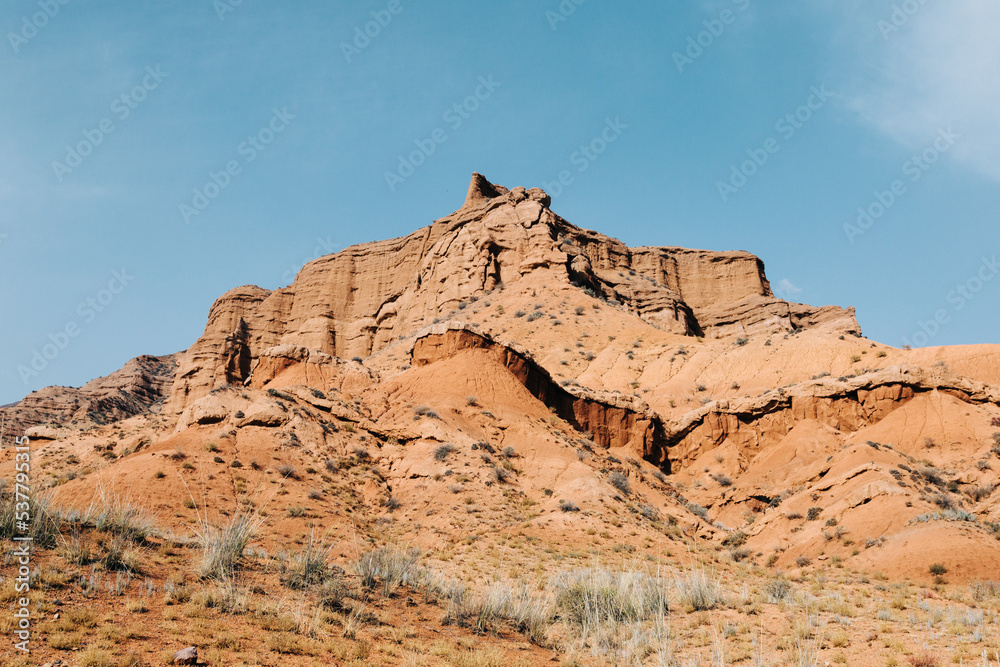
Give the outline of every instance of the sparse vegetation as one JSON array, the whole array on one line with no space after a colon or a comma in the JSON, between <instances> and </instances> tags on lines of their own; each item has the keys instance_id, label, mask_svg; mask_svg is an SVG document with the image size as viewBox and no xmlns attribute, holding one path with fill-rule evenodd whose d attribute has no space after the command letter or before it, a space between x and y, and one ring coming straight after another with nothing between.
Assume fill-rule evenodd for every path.
<instances>
[{"instance_id":1,"label":"sparse vegetation","mask_svg":"<svg viewBox=\"0 0 1000 667\"><path fill-rule=\"evenodd\" d=\"M562 498L559 502L559 507L561 511L566 512L579 512L580 510L578 506L573 502Z\"/></svg>"},{"instance_id":2,"label":"sparse vegetation","mask_svg":"<svg viewBox=\"0 0 1000 667\"><path fill-rule=\"evenodd\" d=\"M374 589L380 585L383 596L389 597L399 586L404 585L415 588L424 582L427 576L426 570L418 565L421 554L419 550L394 547L385 547L365 553L355 564L354 568L361 579L362 585L368 589Z\"/></svg>"},{"instance_id":3,"label":"sparse vegetation","mask_svg":"<svg viewBox=\"0 0 1000 667\"><path fill-rule=\"evenodd\" d=\"M277 465L275 470L281 477L285 478L298 479L298 474L297 469L294 465L287 463Z\"/></svg>"},{"instance_id":4,"label":"sparse vegetation","mask_svg":"<svg viewBox=\"0 0 1000 667\"><path fill-rule=\"evenodd\" d=\"M444 443L436 448L434 451L434 456L435 460L443 462L454 452L458 451L456 447L450 443Z\"/></svg>"},{"instance_id":5,"label":"sparse vegetation","mask_svg":"<svg viewBox=\"0 0 1000 667\"><path fill-rule=\"evenodd\" d=\"M199 517L198 539L202 551L198 574L206 578L223 579L232 577L246 548L255 535L263 522L261 517L253 511L240 510L235 513L222 525L209 524L206 519Z\"/></svg>"},{"instance_id":6,"label":"sparse vegetation","mask_svg":"<svg viewBox=\"0 0 1000 667\"><path fill-rule=\"evenodd\" d=\"M619 471L612 471L608 478L609 483L615 488L626 495L630 493L631 487L628 477L623 473Z\"/></svg>"},{"instance_id":7,"label":"sparse vegetation","mask_svg":"<svg viewBox=\"0 0 1000 667\"><path fill-rule=\"evenodd\" d=\"M725 600L724 596L716 578L710 575L703 569L693 569L687 573L678 577L674 583L681 603L694 611L704 611L713 609L724 604Z\"/></svg>"}]
</instances>

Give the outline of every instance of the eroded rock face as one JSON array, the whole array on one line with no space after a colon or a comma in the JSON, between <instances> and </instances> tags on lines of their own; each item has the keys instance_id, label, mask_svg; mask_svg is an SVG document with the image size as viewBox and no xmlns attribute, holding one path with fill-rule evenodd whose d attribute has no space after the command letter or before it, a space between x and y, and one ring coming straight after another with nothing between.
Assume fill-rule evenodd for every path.
<instances>
[{"instance_id":1,"label":"eroded rock face","mask_svg":"<svg viewBox=\"0 0 1000 667\"><path fill-rule=\"evenodd\" d=\"M849 379L823 379L768 392L760 397L715 401L687 414L680 420L666 425L665 449L659 458L671 461L675 467L689 463L702 453L730 441L745 460L785 437L795 425L805 420L815 421L845 433L853 433L876 423L917 395L930 392L940 392L972 405L1000 404L1000 389L941 369L902 365L882 369Z\"/></svg>"},{"instance_id":2,"label":"eroded rock face","mask_svg":"<svg viewBox=\"0 0 1000 667\"><path fill-rule=\"evenodd\" d=\"M17 438L32 427L48 423L65 424L74 421L90 421L100 424L113 422L156 409L167 396L174 381L177 355L158 357L144 355L131 360L115 373L93 380L80 388L48 387L32 393L18 403L0 409L0 415L6 422L6 435Z\"/></svg>"},{"instance_id":3,"label":"eroded rock face","mask_svg":"<svg viewBox=\"0 0 1000 667\"><path fill-rule=\"evenodd\" d=\"M195 399L222 385L247 383L264 350L287 344L342 358L365 357L424 327L453 309L466 298L517 282L532 273L556 284L574 284L602 298L615 300L660 329L682 334L714 336L741 334L760 328L787 330L797 327L825 327L844 332L860 333L852 312L835 308L819 309L787 303L773 297L760 260L747 253L718 253L671 248L629 248L615 239L575 227L550 210L550 198L542 189L504 188L475 173L464 204L458 211L406 237L356 246L307 264L290 287L273 292L254 287L241 287L222 296L211 309L205 334L184 354L167 409L180 412Z\"/></svg>"},{"instance_id":4,"label":"eroded rock face","mask_svg":"<svg viewBox=\"0 0 1000 667\"><path fill-rule=\"evenodd\" d=\"M574 385L562 386L522 348L512 343L501 343L463 323L444 322L430 327L417 335L412 348L411 357L414 367L419 367L450 357L465 349L481 349L492 353L528 390L532 395L554 411L558 416L589 436L597 445L606 448L628 447L639 457L648 457L665 450L662 424L659 418L642 400L632 396L598 391Z\"/></svg>"}]
</instances>

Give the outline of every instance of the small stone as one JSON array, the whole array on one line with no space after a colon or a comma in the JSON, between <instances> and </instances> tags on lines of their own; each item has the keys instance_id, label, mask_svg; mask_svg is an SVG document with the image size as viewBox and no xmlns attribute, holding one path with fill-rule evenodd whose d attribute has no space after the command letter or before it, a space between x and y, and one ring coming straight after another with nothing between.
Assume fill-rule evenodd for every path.
<instances>
[{"instance_id":1,"label":"small stone","mask_svg":"<svg viewBox=\"0 0 1000 667\"><path fill-rule=\"evenodd\" d=\"M198 661L198 652L196 647L192 646L176 652L173 657L173 664L182 665L195 665Z\"/></svg>"}]
</instances>

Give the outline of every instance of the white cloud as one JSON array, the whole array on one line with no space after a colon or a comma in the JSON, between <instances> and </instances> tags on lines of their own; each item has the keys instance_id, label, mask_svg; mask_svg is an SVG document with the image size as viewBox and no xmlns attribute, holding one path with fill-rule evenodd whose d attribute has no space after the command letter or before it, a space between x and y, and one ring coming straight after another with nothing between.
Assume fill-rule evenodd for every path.
<instances>
[{"instance_id":1,"label":"white cloud","mask_svg":"<svg viewBox=\"0 0 1000 667\"><path fill-rule=\"evenodd\" d=\"M801 294L802 294L803 290L786 278L782 278L773 289L775 295L784 300L789 301Z\"/></svg>"},{"instance_id":2,"label":"white cloud","mask_svg":"<svg viewBox=\"0 0 1000 667\"><path fill-rule=\"evenodd\" d=\"M854 47L858 48L853 107L871 124L898 142L915 149L927 146L940 129L952 126L962 139L951 152L951 156L991 179L1000 181L1000 132L996 126L1000 104L1000 3L988 0L910 0L895 4L920 7L911 15L896 14L894 23L892 5L868 16L870 25L856 24Z\"/></svg>"}]
</instances>

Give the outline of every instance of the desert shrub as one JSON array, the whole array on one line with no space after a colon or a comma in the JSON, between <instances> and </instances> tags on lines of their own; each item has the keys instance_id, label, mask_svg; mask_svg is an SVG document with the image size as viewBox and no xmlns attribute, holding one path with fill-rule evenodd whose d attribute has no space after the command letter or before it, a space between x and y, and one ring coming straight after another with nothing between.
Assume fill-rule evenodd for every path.
<instances>
[{"instance_id":1,"label":"desert shrub","mask_svg":"<svg viewBox=\"0 0 1000 667\"><path fill-rule=\"evenodd\" d=\"M339 578L342 571L338 568L331 568L326 564L332 549L332 545L325 546L318 543L311 534L304 547L290 559L290 565L282 568L280 580L286 587L298 590L303 590L324 582L330 578Z\"/></svg>"},{"instance_id":2,"label":"desert shrub","mask_svg":"<svg viewBox=\"0 0 1000 667\"><path fill-rule=\"evenodd\" d=\"M478 398L474 395L468 395L466 398L466 402L467 406L474 407L478 405Z\"/></svg>"},{"instance_id":3,"label":"desert shrub","mask_svg":"<svg viewBox=\"0 0 1000 667\"><path fill-rule=\"evenodd\" d=\"M96 645L91 645L78 654L76 664L82 667L112 667L117 664L110 654Z\"/></svg>"},{"instance_id":4,"label":"desert shrub","mask_svg":"<svg viewBox=\"0 0 1000 667\"><path fill-rule=\"evenodd\" d=\"M783 577L779 577L768 582L765 586L765 596L768 602L772 604L776 604L790 599L792 590L791 583Z\"/></svg>"},{"instance_id":5,"label":"desert shrub","mask_svg":"<svg viewBox=\"0 0 1000 667\"><path fill-rule=\"evenodd\" d=\"M419 416L428 416L433 413L433 410L428 406L422 404L414 407L413 410L414 415Z\"/></svg>"},{"instance_id":6,"label":"desert shrub","mask_svg":"<svg viewBox=\"0 0 1000 667\"><path fill-rule=\"evenodd\" d=\"M383 594L388 597L401 585L415 587L424 581L427 576L426 570L417 564L422 553L416 549L404 549L396 547L384 547L364 554L355 564L354 568L365 588L373 589L381 584Z\"/></svg>"},{"instance_id":7,"label":"desert shrub","mask_svg":"<svg viewBox=\"0 0 1000 667\"><path fill-rule=\"evenodd\" d=\"M720 474L716 475L711 475L712 479L714 479L720 486L724 487L728 487L732 485L732 480L727 476Z\"/></svg>"},{"instance_id":8,"label":"desert shrub","mask_svg":"<svg viewBox=\"0 0 1000 667\"><path fill-rule=\"evenodd\" d=\"M267 393L273 398L285 400L285 401L294 402L295 398L286 393L272 388L267 390Z\"/></svg>"},{"instance_id":9,"label":"desert shrub","mask_svg":"<svg viewBox=\"0 0 1000 667\"><path fill-rule=\"evenodd\" d=\"M610 474L608 479L610 484L624 494L630 493L630 483L628 477L623 473L619 471L612 471Z\"/></svg>"},{"instance_id":10,"label":"desert shrub","mask_svg":"<svg viewBox=\"0 0 1000 667\"><path fill-rule=\"evenodd\" d=\"M511 479L513 472L506 468L501 466L494 466L492 469L492 474L493 480L499 483L504 483Z\"/></svg>"},{"instance_id":11,"label":"desert shrub","mask_svg":"<svg viewBox=\"0 0 1000 667\"><path fill-rule=\"evenodd\" d=\"M109 497L99 490L98 497L94 499L83 514L74 518L79 524L93 528L97 531L119 536L136 543L143 543L148 536L157 532L153 517L147 513L145 509L129 498L118 496Z\"/></svg>"},{"instance_id":12,"label":"desert shrub","mask_svg":"<svg viewBox=\"0 0 1000 667\"><path fill-rule=\"evenodd\" d=\"M1000 582L989 580L975 580L969 583L970 591L974 599L979 602L991 597L996 597L1000 596Z\"/></svg>"},{"instance_id":13,"label":"desert shrub","mask_svg":"<svg viewBox=\"0 0 1000 667\"><path fill-rule=\"evenodd\" d=\"M553 606L550 597L536 594L524 584L517 586L505 581L495 581L479 594L473 595L463 585L449 582L444 585L434 585L447 602L444 624L454 623L473 629L478 635L496 631L503 621L509 621L515 630L523 633L533 643L542 644L553 615Z\"/></svg>"},{"instance_id":14,"label":"desert shrub","mask_svg":"<svg viewBox=\"0 0 1000 667\"><path fill-rule=\"evenodd\" d=\"M292 506L287 508L287 516L294 518L298 518L304 516L306 513L306 509L301 506Z\"/></svg>"},{"instance_id":15,"label":"desert shrub","mask_svg":"<svg viewBox=\"0 0 1000 667\"><path fill-rule=\"evenodd\" d=\"M648 504L641 504L638 509L640 515L650 520L655 522L660 520L660 513L656 508Z\"/></svg>"},{"instance_id":16,"label":"desert shrub","mask_svg":"<svg viewBox=\"0 0 1000 667\"><path fill-rule=\"evenodd\" d=\"M965 492L973 501L977 502L988 497L992 494L996 487L993 483L983 485L970 487L965 490Z\"/></svg>"},{"instance_id":17,"label":"desert shrub","mask_svg":"<svg viewBox=\"0 0 1000 667\"><path fill-rule=\"evenodd\" d=\"M956 521L977 522L976 516L963 510L945 510L941 512L926 513L913 518L909 523L922 523L932 521Z\"/></svg>"},{"instance_id":18,"label":"desert shrub","mask_svg":"<svg viewBox=\"0 0 1000 667\"><path fill-rule=\"evenodd\" d=\"M947 493L937 493L932 499L935 505L944 510L955 510L955 502Z\"/></svg>"},{"instance_id":19,"label":"desert shrub","mask_svg":"<svg viewBox=\"0 0 1000 667\"><path fill-rule=\"evenodd\" d=\"M803 515L799 512L791 512L786 515L786 519L793 520L799 520L803 518Z\"/></svg>"},{"instance_id":20,"label":"desert shrub","mask_svg":"<svg viewBox=\"0 0 1000 667\"><path fill-rule=\"evenodd\" d=\"M286 463L278 465L275 469L277 473L283 477L288 478L296 479L298 477L298 473L296 467L291 464Z\"/></svg>"},{"instance_id":21,"label":"desert shrub","mask_svg":"<svg viewBox=\"0 0 1000 667\"><path fill-rule=\"evenodd\" d=\"M807 556L801 555L795 559L795 562L798 567L804 567L810 565L811 561Z\"/></svg>"},{"instance_id":22,"label":"desert shrub","mask_svg":"<svg viewBox=\"0 0 1000 667\"><path fill-rule=\"evenodd\" d=\"M70 536L64 539L60 548L61 555L69 562L75 565L81 566L90 564L96 560L93 550L93 546L89 538L75 529Z\"/></svg>"},{"instance_id":23,"label":"desert shrub","mask_svg":"<svg viewBox=\"0 0 1000 667\"><path fill-rule=\"evenodd\" d=\"M444 443L436 448L434 451L434 458L438 461L444 462L452 452L458 451L456 447L450 443Z\"/></svg>"},{"instance_id":24,"label":"desert shrub","mask_svg":"<svg viewBox=\"0 0 1000 667\"><path fill-rule=\"evenodd\" d=\"M264 520L254 512L241 509L231 516L224 525L209 524L199 516L200 524L197 532L202 553L198 568L199 573L202 577L219 579L232 576L245 550Z\"/></svg>"},{"instance_id":25,"label":"desert shrub","mask_svg":"<svg viewBox=\"0 0 1000 667\"><path fill-rule=\"evenodd\" d=\"M744 548L733 548L729 549L729 553L732 559L736 562L740 562L749 558L751 552L748 548Z\"/></svg>"},{"instance_id":26,"label":"desert shrub","mask_svg":"<svg viewBox=\"0 0 1000 667\"><path fill-rule=\"evenodd\" d=\"M508 459L513 458L517 456L516 451L514 447L509 445L504 447L501 453L503 457Z\"/></svg>"},{"instance_id":27,"label":"desert shrub","mask_svg":"<svg viewBox=\"0 0 1000 667\"><path fill-rule=\"evenodd\" d=\"M580 508L573 502L565 499L560 499L559 504L560 510L564 512L579 512Z\"/></svg>"},{"instance_id":28,"label":"desert shrub","mask_svg":"<svg viewBox=\"0 0 1000 667\"><path fill-rule=\"evenodd\" d=\"M817 520L823 511L821 507L812 507L808 509L806 517L808 521Z\"/></svg>"},{"instance_id":29,"label":"desert shrub","mask_svg":"<svg viewBox=\"0 0 1000 667\"><path fill-rule=\"evenodd\" d=\"M693 502L688 502L683 506L690 512L706 521L710 521L707 509L697 503Z\"/></svg>"},{"instance_id":30,"label":"desert shrub","mask_svg":"<svg viewBox=\"0 0 1000 667\"><path fill-rule=\"evenodd\" d=\"M130 541L120 535L116 535L104 543L104 553L98 560L105 570L134 573L139 571L138 556L135 549Z\"/></svg>"},{"instance_id":31,"label":"desert shrub","mask_svg":"<svg viewBox=\"0 0 1000 667\"><path fill-rule=\"evenodd\" d=\"M930 467L925 467L920 470L920 474L927 480L927 482L935 486L940 487L944 485L944 481L940 473L936 468Z\"/></svg>"},{"instance_id":32,"label":"desert shrub","mask_svg":"<svg viewBox=\"0 0 1000 667\"><path fill-rule=\"evenodd\" d=\"M933 575L939 576L946 574L948 570L943 564L939 563L934 563L929 566L929 572Z\"/></svg>"},{"instance_id":33,"label":"desert shrub","mask_svg":"<svg viewBox=\"0 0 1000 667\"><path fill-rule=\"evenodd\" d=\"M730 547L740 547L744 545L748 538L747 534L742 531L734 531L727 536L722 542L723 546Z\"/></svg>"},{"instance_id":34,"label":"desert shrub","mask_svg":"<svg viewBox=\"0 0 1000 667\"><path fill-rule=\"evenodd\" d=\"M710 610L724 604L725 600L717 579L708 575L705 570L693 569L687 573L678 577L675 581L675 588L682 603L696 611Z\"/></svg>"},{"instance_id":35,"label":"desert shrub","mask_svg":"<svg viewBox=\"0 0 1000 667\"><path fill-rule=\"evenodd\" d=\"M665 581L635 570L620 572L604 569L581 569L558 574L552 584L555 594L557 607L567 620L579 626L587 628L597 628L610 623L634 622L648 619L657 613L668 609L668 587Z\"/></svg>"},{"instance_id":36,"label":"desert shrub","mask_svg":"<svg viewBox=\"0 0 1000 667\"><path fill-rule=\"evenodd\" d=\"M399 508L402 504L400 500L394 496L390 495L383 501L382 505L390 511L393 511Z\"/></svg>"}]
</instances>

